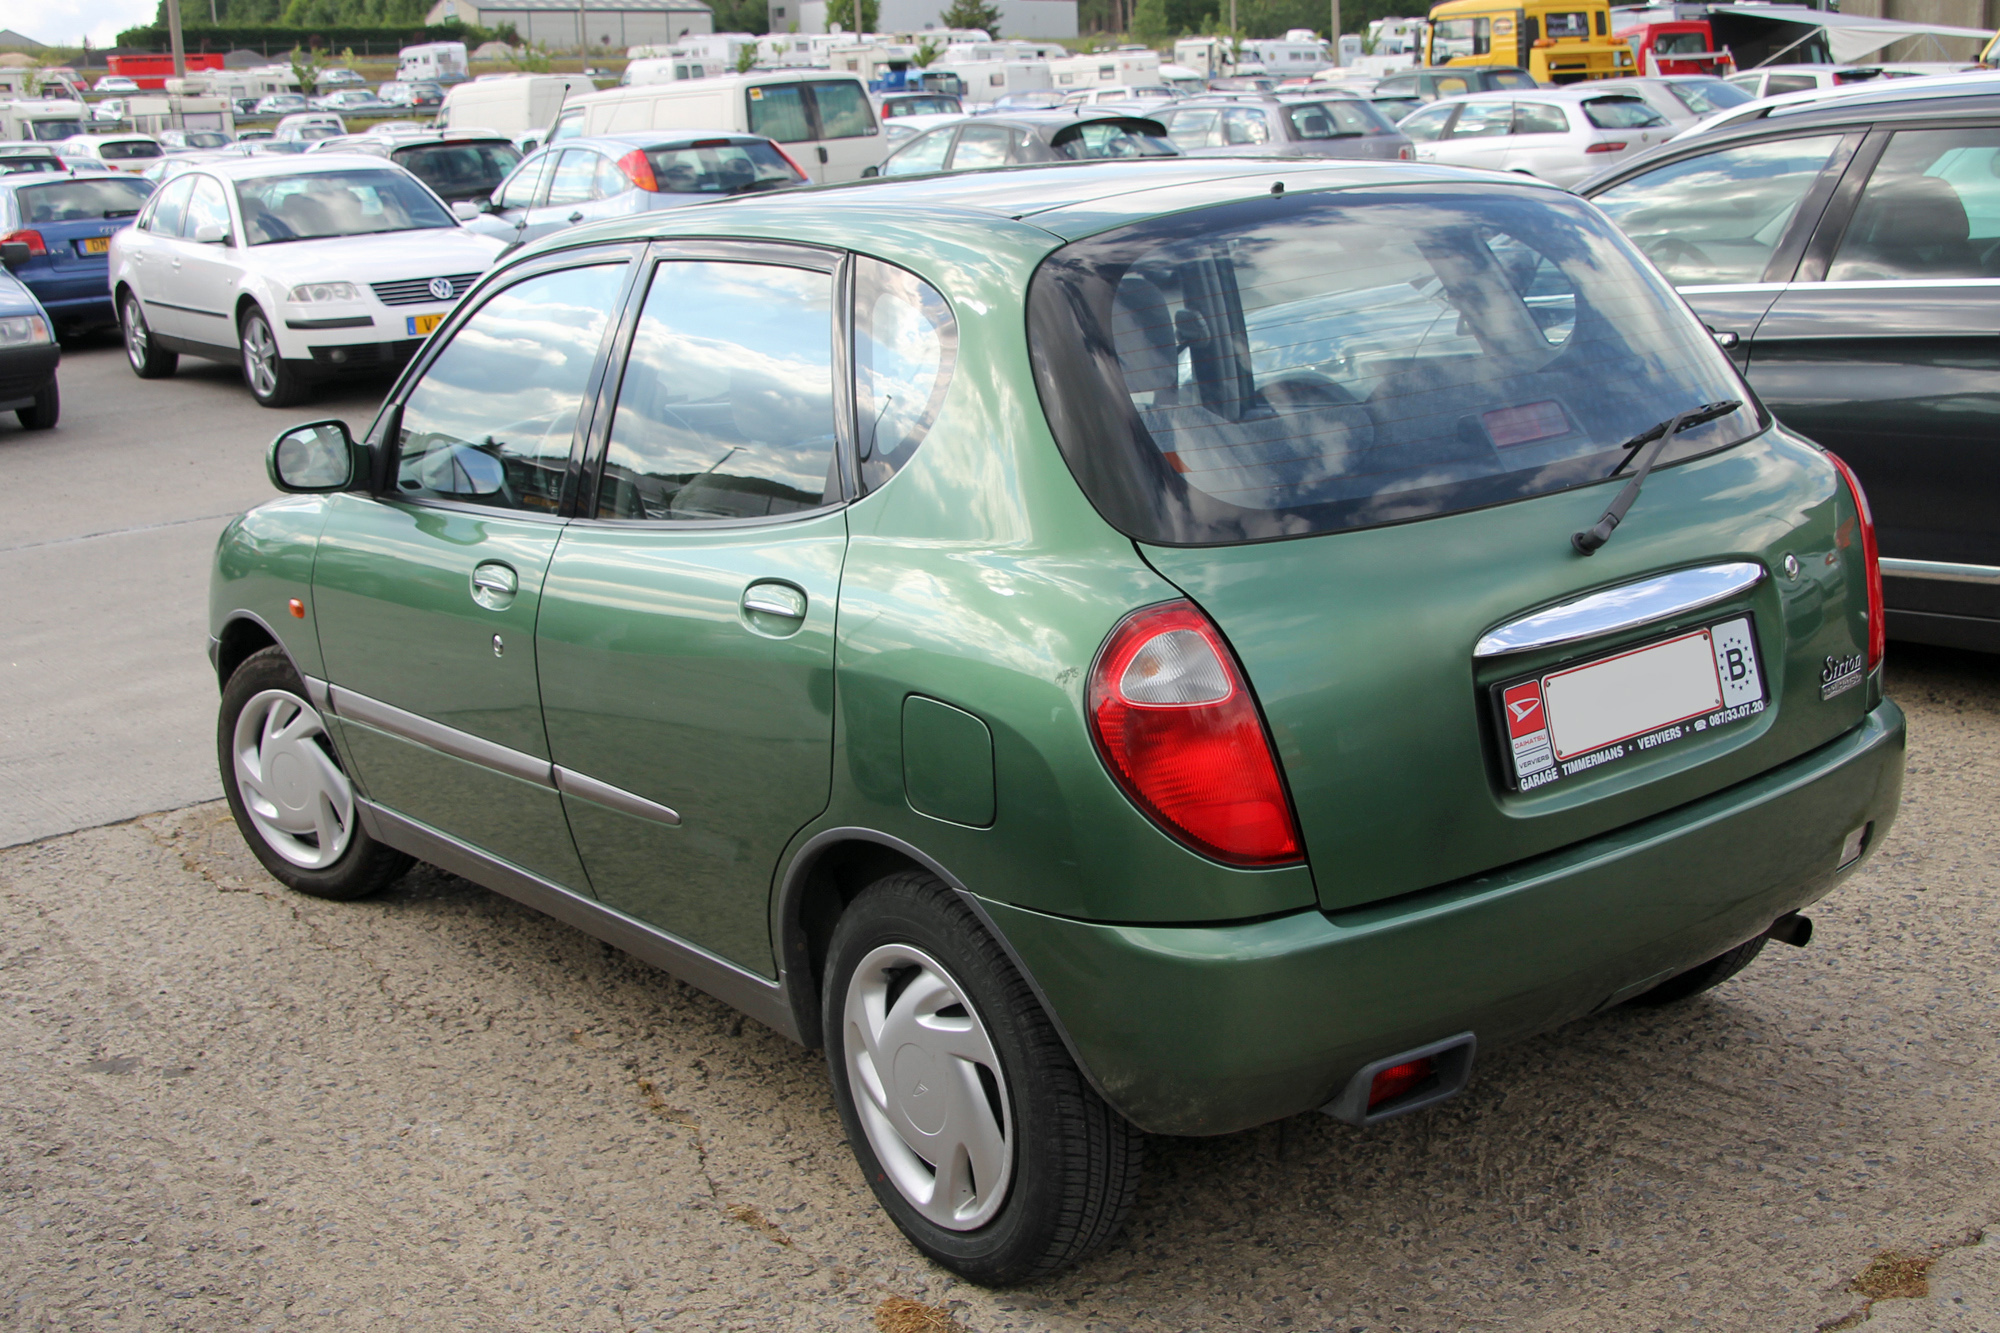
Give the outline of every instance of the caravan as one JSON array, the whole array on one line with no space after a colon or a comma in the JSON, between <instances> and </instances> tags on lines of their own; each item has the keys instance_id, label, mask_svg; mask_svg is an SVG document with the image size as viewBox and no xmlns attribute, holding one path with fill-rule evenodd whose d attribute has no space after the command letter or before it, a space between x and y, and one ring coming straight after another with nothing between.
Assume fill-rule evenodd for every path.
<instances>
[{"instance_id":1,"label":"caravan","mask_svg":"<svg viewBox=\"0 0 2000 1333\"><path fill-rule=\"evenodd\" d=\"M468 58L466 45L462 42L437 42L404 47L399 53L397 79L404 82L421 81L449 84L464 82L468 77Z\"/></svg>"}]
</instances>

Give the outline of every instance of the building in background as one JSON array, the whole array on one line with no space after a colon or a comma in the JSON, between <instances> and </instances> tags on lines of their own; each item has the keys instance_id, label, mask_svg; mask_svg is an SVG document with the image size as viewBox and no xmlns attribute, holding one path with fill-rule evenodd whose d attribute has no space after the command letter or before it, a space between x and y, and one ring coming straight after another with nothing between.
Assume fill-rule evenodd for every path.
<instances>
[{"instance_id":1,"label":"building in background","mask_svg":"<svg viewBox=\"0 0 2000 1333\"><path fill-rule=\"evenodd\" d=\"M708 34L714 29L711 11L702 0L605 0L580 6L573 0L438 0L425 15L425 23L434 25L454 19L490 30L509 23L523 40L558 50L576 50L579 46L579 15L587 26L585 45L596 51L622 55L630 45L671 44L686 36ZM1064 0L1027 0L1036 4L1058 3Z\"/></svg>"}]
</instances>

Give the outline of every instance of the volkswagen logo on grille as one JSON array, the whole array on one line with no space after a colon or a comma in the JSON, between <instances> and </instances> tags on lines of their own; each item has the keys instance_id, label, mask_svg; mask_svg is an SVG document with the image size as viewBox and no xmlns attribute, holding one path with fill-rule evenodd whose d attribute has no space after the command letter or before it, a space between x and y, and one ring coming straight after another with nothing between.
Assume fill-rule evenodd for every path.
<instances>
[{"instance_id":1,"label":"volkswagen logo on grille","mask_svg":"<svg viewBox=\"0 0 2000 1333\"><path fill-rule=\"evenodd\" d=\"M441 277L431 279L428 285L429 293L438 300L450 300L454 293L453 285L450 279Z\"/></svg>"}]
</instances>

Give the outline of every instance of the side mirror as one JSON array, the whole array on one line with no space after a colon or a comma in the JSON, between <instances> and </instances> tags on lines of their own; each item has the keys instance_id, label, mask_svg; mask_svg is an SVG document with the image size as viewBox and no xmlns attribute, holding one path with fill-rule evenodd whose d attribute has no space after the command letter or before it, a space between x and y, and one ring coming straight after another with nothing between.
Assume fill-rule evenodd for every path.
<instances>
[{"instance_id":1,"label":"side mirror","mask_svg":"<svg viewBox=\"0 0 2000 1333\"><path fill-rule=\"evenodd\" d=\"M226 224L210 221L198 225L192 240L201 244L221 244L229 241L229 233Z\"/></svg>"},{"instance_id":2,"label":"side mirror","mask_svg":"<svg viewBox=\"0 0 2000 1333\"><path fill-rule=\"evenodd\" d=\"M875 178L881 175L879 166L869 166L864 168L861 174L862 178Z\"/></svg>"},{"instance_id":3,"label":"side mirror","mask_svg":"<svg viewBox=\"0 0 2000 1333\"><path fill-rule=\"evenodd\" d=\"M366 470L360 461L365 452L354 442L346 424L338 419L308 423L288 430L273 439L267 458L267 472L274 487L289 493L326 493L345 489Z\"/></svg>"},{"instance_id":4,"label":"side mirror","mask_svg":"<svg viewBox=\"0 0 2000 1333\"><path fill-rule=\"evenodd\" d=\"M27 242L0 242L0 265L10 269L27 262L30 258L32 253Z\"/></svg>"},{"instance_id":5,"label":"side mirror","mask_svg":"<svg viewBox=\"0 0 2000 1333\"><path fill-rule=\"evenodd\" d=\"M468 200L457 200L450 204L451 212L456 219L462 222L474 220L481 215L482 209L476 202Z\"/></svg>"}]
</instances>

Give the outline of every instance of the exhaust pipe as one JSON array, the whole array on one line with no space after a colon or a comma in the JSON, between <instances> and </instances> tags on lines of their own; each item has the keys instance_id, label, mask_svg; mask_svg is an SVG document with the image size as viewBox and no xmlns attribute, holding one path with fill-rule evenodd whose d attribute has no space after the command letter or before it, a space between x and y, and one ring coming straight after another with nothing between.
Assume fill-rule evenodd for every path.
<instances>
[{"instance_id":1,"label":"exhaust pipe","mask_svg":"<svg viewBox=\"0 0 2000 1333\"><path fill-rule=\"evenodd\" d=\"M1796 947L1805 947L1811 940L1813 933L1813 923L1810 918L1792 911L1777 919L1766 932L1768 938Z\"/></svg>"}]
</instances>

